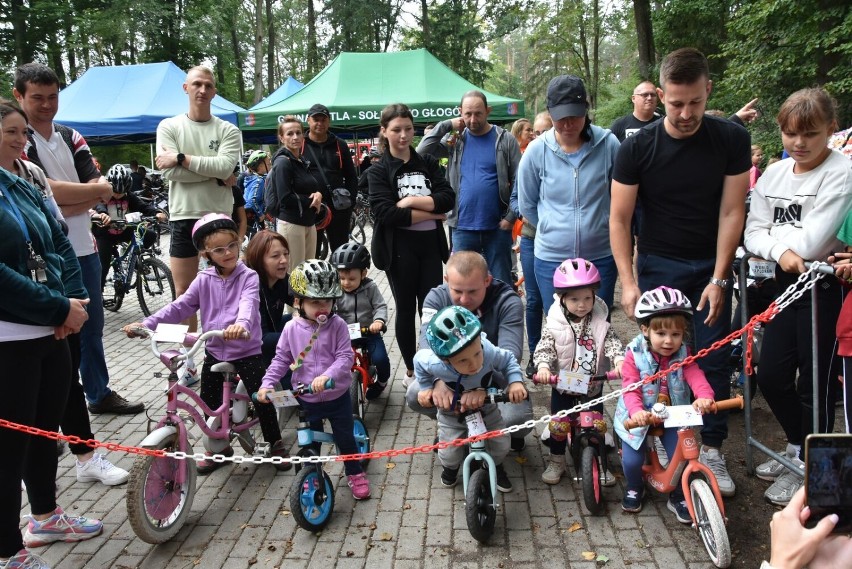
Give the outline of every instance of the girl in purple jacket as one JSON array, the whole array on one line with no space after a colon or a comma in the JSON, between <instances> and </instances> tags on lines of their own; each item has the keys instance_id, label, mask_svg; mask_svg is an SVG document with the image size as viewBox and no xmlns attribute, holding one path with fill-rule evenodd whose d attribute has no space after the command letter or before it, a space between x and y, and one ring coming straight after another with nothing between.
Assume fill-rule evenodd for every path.
<instances>
[{"instance_id":1,"label":"girl in purple jacket","mask_svg":"<svg viewBox=\"0 0 852 569\"><path fill-rule=\"evenodd\" d=\"M257 273L245 266L238 258L240 246L236 225L231 218L222 214L207 214L196 222L192 234L193 243L209 262L210 267L199 273L185 294L143 321L141 325L152 330L160 323L177 324L193 315L200 309L202 328L206 330L224 330L224 337L210 339L207 344L199 397L213 410L222 404L223 374L210 371L214 364L224 361L234 364L249 393L258 391L265 370L261 352L262 336L259 309L259 281ZM289 455L282 439L275 409L267 405L259 405L257 409L264 438L271 446L273 456L288 457ZM224 464L205 459L197 463L198 473L205 474L211 472ZM279 470L289 470L292 465L288 461L274 465ZM125 327L124 331L132 336L132 329L140 324L135 323ZM220 454L233 456L233 448L229 446Z\"/></svg>"},{"instance_id":2,"label":"girl in purple jacket","mask_svg":"<svg viewBox=\"0 0 852 569\"><path fill-rule=\"evenodd\" d=\"M354 424L351 412L352 405L349 393L353 355L347 326L343 319L332 313L333 301L343 295L337 270L330 262L313 259L299 264L290 274L290 282L298 315L286 324L276 347L276 354L263 379L262 386L258 393L258 401L268 402L267 395L288 370L292 370L292 386L310 385L312 393L300 397L300 404L306 413L312 430L323 431L323 419L329 421L335 442L341 454L345 455L358 453L353 431ZM343 466L355 500L367 499L370 495L370 486L359 460L346 460ZM334 380L335 386L326 390L325 384L330 379Z\"/></svg>"}]
</instances>

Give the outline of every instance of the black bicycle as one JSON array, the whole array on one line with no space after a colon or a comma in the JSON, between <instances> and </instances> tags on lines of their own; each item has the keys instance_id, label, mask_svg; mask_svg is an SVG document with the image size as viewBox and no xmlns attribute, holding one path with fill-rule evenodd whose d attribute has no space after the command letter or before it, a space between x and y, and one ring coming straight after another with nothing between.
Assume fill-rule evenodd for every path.
<instances>
[{"instance_id":1,"label":"black bicycle","mask_svg":"<svg viewBox=\"0 0 852 569\"><path fill-rule=\"evenodd\" d=\"M367 225L373 225L374 219L370 206L368 197L359 193L356 198L356 202L352 214L350 223L349 240L365 244L366 240L366 229Z\"/></svg>"},{"instance_id":2,"label":"black bicycle","mask_svg":"<svg viewBox=\"0 0 852 569\"><path fill-rule=\"evenodd\" d=\"M176 299L175 288L172 274L168 266L157 257L161 252L159 244L160 234L156 218L144 218L139 223L130 223L115 220L110 224L118 229L128 227L134 228L131 240L116 247L113 252L110 269L103 293L103 305L105 309L115 312L122 306L125 295L135 288L140 306L145 316L149 316ZM146 237L149 233L157 237L146 247Z\"/></svg>"}]
</instances>

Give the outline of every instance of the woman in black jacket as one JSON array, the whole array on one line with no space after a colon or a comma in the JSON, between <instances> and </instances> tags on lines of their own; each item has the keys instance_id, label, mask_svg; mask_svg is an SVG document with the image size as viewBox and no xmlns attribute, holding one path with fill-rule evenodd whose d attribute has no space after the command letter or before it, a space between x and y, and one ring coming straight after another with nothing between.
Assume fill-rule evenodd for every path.
<instances>
[{"instance_id":1,"label":"woman in black jacket","mask_svg":"<svg viewBox=\"0 0 852 569\"><path fill-rule=\"evenodd\" d=\"M278 200L278 232L284 236L289 244L290 258L290 266L295 266L313 256L316 249L316 217L320 210L323 198L321 185L308 171L308 162L302 159L301 153L304 136L302 125L296 117L287 115L278 127L278 138L282 145L273 158L273 164L266 183L272 183Z\"/></svg>"},{"instance_id":2,"label":"woman in black jacket","mask_svg":"<svg viewBox=\"0 0 852 569\"><path fill-rule=\"evenodd\" d=\"M447 241L442 222L455 203L455 195L443 175L435 158L418 154L411 145L414 136L413 117L408 107L402 104L392 104L383 109L380 121L381 131L382 159L368 169L370 201L376 220L371 248L375 267L386 271L396 305L396 336L409 378L413 376L413 359L416 349L415 311L422 312L423 301L430 290L442 283L442 265L449 257Z\"/></svg>"}]
</instances>

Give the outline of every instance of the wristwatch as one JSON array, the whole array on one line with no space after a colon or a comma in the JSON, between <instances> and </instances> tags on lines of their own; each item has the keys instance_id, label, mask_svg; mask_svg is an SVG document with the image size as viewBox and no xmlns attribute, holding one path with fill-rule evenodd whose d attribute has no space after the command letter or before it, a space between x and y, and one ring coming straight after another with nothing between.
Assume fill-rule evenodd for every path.
<instances>
[{"instance_id":1,"label":"wristwatch","mask_svg":"<svg viewBox=\"0 0 852 569\"><path fill-rule=\"evenodd\" d=\"M178 153L177 156L177 164L181 166L183 166L183 164L186 158L184 153Z\"/></svg>"},{"instance_id":2,"label":"wristwatch","mask_svg":"<svg viewBox=\"0 0 852 569\"><path fill-rule=\"evenodd\" d=\"M728 290L731 286L732 282L731 279L718 279L714 277L710 277L709 284L712 284L718 286L724 290Z\"/></svg>"}]
</instances>

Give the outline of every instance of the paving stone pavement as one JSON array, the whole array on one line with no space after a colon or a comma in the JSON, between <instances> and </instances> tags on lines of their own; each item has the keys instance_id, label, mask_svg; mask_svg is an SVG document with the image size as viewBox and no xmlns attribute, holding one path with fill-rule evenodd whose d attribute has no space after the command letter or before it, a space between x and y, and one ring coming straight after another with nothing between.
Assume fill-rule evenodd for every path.
<instances>
[{"instance_id":1,"label":"paving stone pavement","mask_svg":"<svg viewBox=\"0 0 852 569\"><path fill-rule=\"evenodd\" d=\"M461 483L451 490L441 486L438 458L432 452L371 460L367 470L373 497L356 503L347 487L341 464L333 463L326 468L336 487L334 512L328 527L316 535L298 527L291 514L288 499L294 471L277 472L272 465L228 465L197 480L197 492L188 521L173 540L155 547L136 537L126 517L125 486L114 487L76 482L74 458L66 451L60 461L58 473L58 503L70 513L103 519L104 535L85 542L57 543L35 550L56 569L91 567L134 568L285 568L495 568L560 566L570 568L712 568L698 534L676 521L660 495L653 495L639 515L624 514L619 506L624 486L616 453L611 453L619 485L604 489L606 513L592 517L582 505L582 493L571 466L560 484L548 487L539 480L548 454L531 434L521 455L511 452L504 463L515 490L504 495L490 546L477 543L467 530ZM164 407L164 379L153 376L162 369L144 341L128 339L118 331L122 325L143 318L133 294L116 313L107 312L104 339L113 389L131 400L143 400L152 419L159 417ZM366 421L374 450L397 449L432 443L436 423L404 407L403 367L392 323L385 339L392 362L392 383L379 399L370 403ZM149 420L145 413L134 416L91 415L93 430L99 440L133 445L143 440ZM530 385L536 417L547 414L549 398L547 390ZM107 457L129 471L136 457L112 451ZM372 269L372 274L392 308L393 302L384 273ZM295 417L288 416L283 438L295 448ZM21 516L30 512L25 492ZM204 451L200 440L195 441L194 450ZM589 551L600 561L583 559ZM609 418L615 405L607 404Z\"/></svg>"}]
</instances>

